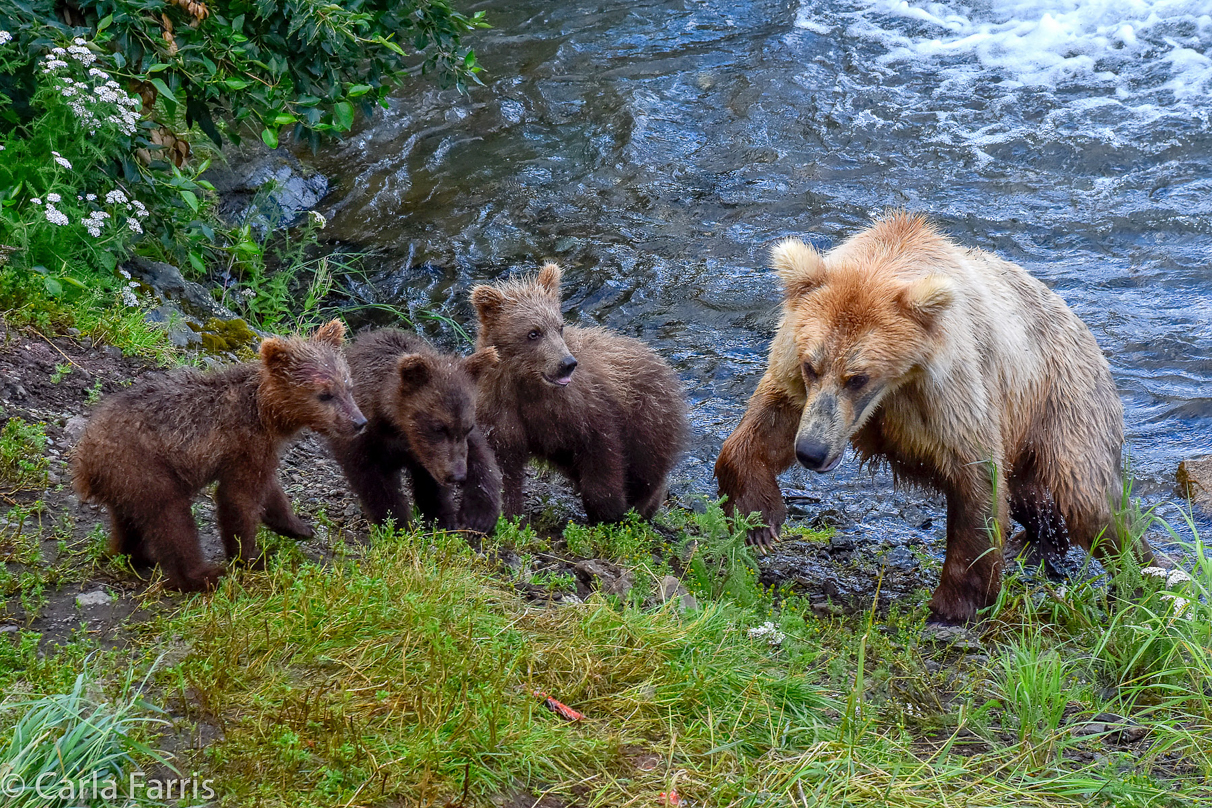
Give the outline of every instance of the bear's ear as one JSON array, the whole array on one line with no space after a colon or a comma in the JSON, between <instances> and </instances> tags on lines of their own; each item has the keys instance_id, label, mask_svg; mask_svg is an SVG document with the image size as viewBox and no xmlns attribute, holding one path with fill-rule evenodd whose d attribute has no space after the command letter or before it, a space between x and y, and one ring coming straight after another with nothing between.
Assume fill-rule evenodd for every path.
<instances>
[{"instance_id":1,"label":"bear's ear","mask_svg":"<svg viewBox=\"0 0 1212 808\"><path fill-rule=\"evenodd\" d=\"M270 337L260 342L259 353L260 357L265 366L272 372L283 372L288 370L293 363L292 350L287 340L277 337Z\"/></svg>"},{"instance_id":2,"label":"bear's ear","mask_svg":"<svg viewBox=\"0 0 1212 808\"><path fill-rule=\"evenodd\" d=\"M925 277L908 286L900 292L897 301L902 311L928 329L934 325L938 317L954 303L956 295L955 283L949 278L939 274L933 274Z\"/></svg>"},{"instance_id":3,"label":"bear's ear","mask_svg":"<svg viewBox=\"0 0 1212 808\"><path fill-rule=\"evenodd\" d=\"M825 283L827 271L822 257L817 250L796 238L786 238L771 249L771 263L783 283L785 295L789 300L808 293Z\"/></svg>"},{"instance_id":4,"label":"bear's ear","mask_svg":"<svg viewBox=\"0 0 1212 808\"><path fill-rule=\"evenodd\" d=\"M490 346L477 351L462 361L464 367L474 380L478 380L482 374L490 368L495 367L499 361L499 355L495 347Z\"/></svg>"},{"instance_id":5,"label":"bear's ear","mask_svg":"<svg viewBox=\"0 0 1212 808\"><path fill-rule=\"evenodd\" d=\"M561 294L560 285L562 274L561 268L555 262L548 262L542 266L536 278L537 284L552 296L559 299Z\"/></svg>"},{"instance_id":6,"label":"bear's ear","mask_svg":"<svg viewBox=\"0 0 1212 808\"><path fill-rule=\"evenodd\" d=\"M338 348L343 344L344 338L346 331L344 324L339 319L333 319L315 331L311 338L312 341L326 343Z\"/></svg>"},{"instance_id":7,"label":"bear's ear","mask_svg":"<svg viewBox=\"0 0 1212 808\"><path fill-rule=\"evenodd\" d=\"M485 285L480 285L473 288L471 295L471 301L477 312L478 319L484 324L493 323L504 306L506 299L504 293L496 287Z\"/></svg>"},{"instance_id":8,"label":"bear's ear","mask_svg":"<svg viewBox=\"0 0 1212 808\"><path fill-rule=\"evenodd\" d=\"M412 392L421 388L429 381L432 371L430 361L427 357L421 354L403 354L397 361L396 366L400 381L400 388L402 392Z\"/></svg>"}]
</instances>

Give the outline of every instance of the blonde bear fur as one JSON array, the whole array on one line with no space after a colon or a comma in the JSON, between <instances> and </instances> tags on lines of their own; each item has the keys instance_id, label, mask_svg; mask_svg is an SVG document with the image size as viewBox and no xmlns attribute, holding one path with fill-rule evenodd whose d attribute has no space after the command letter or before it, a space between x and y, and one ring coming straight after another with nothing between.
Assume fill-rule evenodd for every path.
<instances>
[{"instance_id":1,"label":"blonde bear fur","mask_svg":"<svg viewBox=\"0 0 1212 808\"><path fill-rule=\"evenodd\" d=\"M994 255L954 244L920 217L897 212L823 255L796 239L786 239L772 250L772 262L784 286L783 318L770 350L769 365L737 430L726 440L715 468L721 491L733 512L760 512L767 527L750 539L767 547L787 516L775 477L797 460L820 473L834 468L849 442L864 462L886 461L897 480L940 490L947 500L947 548L940 582L929 605L937 621L967 622L994 602L1000 588L1003 559L995 538L1007 536L1011 515L1044 550L1061 551L1070 541L1107 559L1120 545L1110 503L1121 490L1122 409L1106 361L1089 330L1057 296L1021 268Z\"/></svg>"}]
</instances>

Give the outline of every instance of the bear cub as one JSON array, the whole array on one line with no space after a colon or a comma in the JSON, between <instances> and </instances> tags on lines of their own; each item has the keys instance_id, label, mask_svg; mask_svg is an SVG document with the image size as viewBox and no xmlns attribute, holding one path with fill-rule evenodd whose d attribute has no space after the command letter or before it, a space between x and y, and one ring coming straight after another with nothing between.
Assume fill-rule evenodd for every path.
<instances>
[{"instance_id":1,"label":"bear cub","mask_svg":"<svg viewBox=\"0 0 1212 808\"><path fill-rule=\"evenodd\" d=\"M488 534L495 526L500 513L501 476L493 454L476 422L476 379L498 360L493 349L480 350L465 359L439 353L419 336L395 329L383 329L359 336L346 354L354 381L355 399L369 420L366 430L355 436L335 436L328 443L370 521L380 524L392 517L399 526L408 524L412 511L401 485L401 470L408 469L415 501L422 515L444 529L465 529ZM456 509L456 494L461 492L461 501Z\"/></svg>"},{"instance_id":2,"label":"bear cub","mask_svg":"<svg viewBox=\"0 0 1212 808\"><path fill-rule=\"evenodd\" d=\"M353 398L349 370L339 350L344 334L344 325L335 320L318 329L310 339L268 337L260 346L260 360L206 373L185 369L142 382L103 401L92 415L71 457L73 485L81 499L106 505L112 520L110 551L129 555L137 563L158 563L173 588L191 592L213 587L223 570L205 563L190 502L205 485L218 481L215 497L218 523L226 555L251 565L257 562L256 532L260 522L286 537L309 538L312 529L295 514L275 475L282 445L306 426L325 435L355 434L367 423Z\"/></svg>"},{"instance_id":3,"label":"bear cub","mask_svg":"<svg viewBox=\"0 0 1212 808\"><path fill-rule=\"evenodd\" d=\"M561 310L560 267L549 262L533 279L473 288L472 301L479 319L478 349L495 348L501 360L480 378L478 412L503 473L504 511L509 516L522 514L525 466L530 457L542 458L570 478L579 490L587 515L592 522L617 522L632 508L649 519L664 500L667 476L684 447L688 435L687 409L680 380L666 362L639 341L596 328L565 327Z\"/></svg>"}]
</instances>

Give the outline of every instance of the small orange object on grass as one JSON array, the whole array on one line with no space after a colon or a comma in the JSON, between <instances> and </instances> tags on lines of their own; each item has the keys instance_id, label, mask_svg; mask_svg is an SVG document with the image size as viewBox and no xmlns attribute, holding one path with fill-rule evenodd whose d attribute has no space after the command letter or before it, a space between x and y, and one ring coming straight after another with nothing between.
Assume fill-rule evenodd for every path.
<instances>
[{"instance_id":1,"label":"small orange object on grass","mask_svg":"<svg viewBox=\"0 0 1212 808\"><path fill-rule=\"evenodd\" d=\"M585 718L583 714L555 699L547 695L545 692L535 690L532 694L540 699L548 708L568 721L579 721Z\"/></svg>"}]
</instances>

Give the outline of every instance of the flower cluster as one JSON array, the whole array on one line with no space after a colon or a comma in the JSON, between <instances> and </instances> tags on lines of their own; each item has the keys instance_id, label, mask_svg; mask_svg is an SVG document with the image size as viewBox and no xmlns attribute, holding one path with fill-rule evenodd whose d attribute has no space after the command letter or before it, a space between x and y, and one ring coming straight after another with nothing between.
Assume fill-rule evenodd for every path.
<instances>
[{"instance_id":1,"label":"flower cluster","mask_svg":"<svg viewBox=\"0 0 1212 808\"><path fill-rule=\"evenodd\" d=\"M121 293L123 304L128 307L136 307L138 304L138 300L133 290L139 287L138 282L133 281L129 272L124 269L119 270L122 277L127 281L126 285L122 288Z\"/></svg>"},{"instance_id":2,"label":"flower cluster","mask_svg":"<svg viewBox=\"0 0 1212 808\"><path fill-rule=\"evenodd\" d=\"M135 132L142 104L140 99L127 93L104 70L92 66L97 58L84 39L77 37L68 48L58 47L52 49L42 62L42 73L55 77L59 84L60 95L67 100L68 106L84 128L92 135L104 124L115 126L124 134L129 136ZM72 67L72 62L88 69L88 81L80 81L60 73Z\"/></svg>"},{"instance_id":3,"label":"flower cluster","mask_svg":"<svg viewBox=\"0 0 1212 808\"><path fill-rule=\"evenodd\" d=\"M773 648L781 647L782 643L786 639L785 634L778 629L773 622L767 621L762 625L748 630L749 637L755 639L765 639L769 646Z\"/></svg>"},{"instance_id":4,"label":"flower cluster","mask_svg":"<svg viewBox=\"0 0 1212 808\"><path fill-rule=\"evenodd\" d=\"M11 33L7 31L0 30L0 45L5 45L12 41L13 38Z\"/></svg>"},{"instance_id":5,"label":"flower cluster","mask_svg":"<svg viewBox=\"0 0 1212 808\"><path fill-rule=\"evenodd\" d=\"M1191 575L1180 569L1169 570L1159 567L1151 566L1141 569L1142 575L1163 580L1166 588L1172 590L1179 586L1192 580ZM1166 592L1161 594L1162 600L1172 604L1174 617L1178 617L1183 615L1190 603L1188 599L1179 595Z\"/></svg>"}]
</instances>

